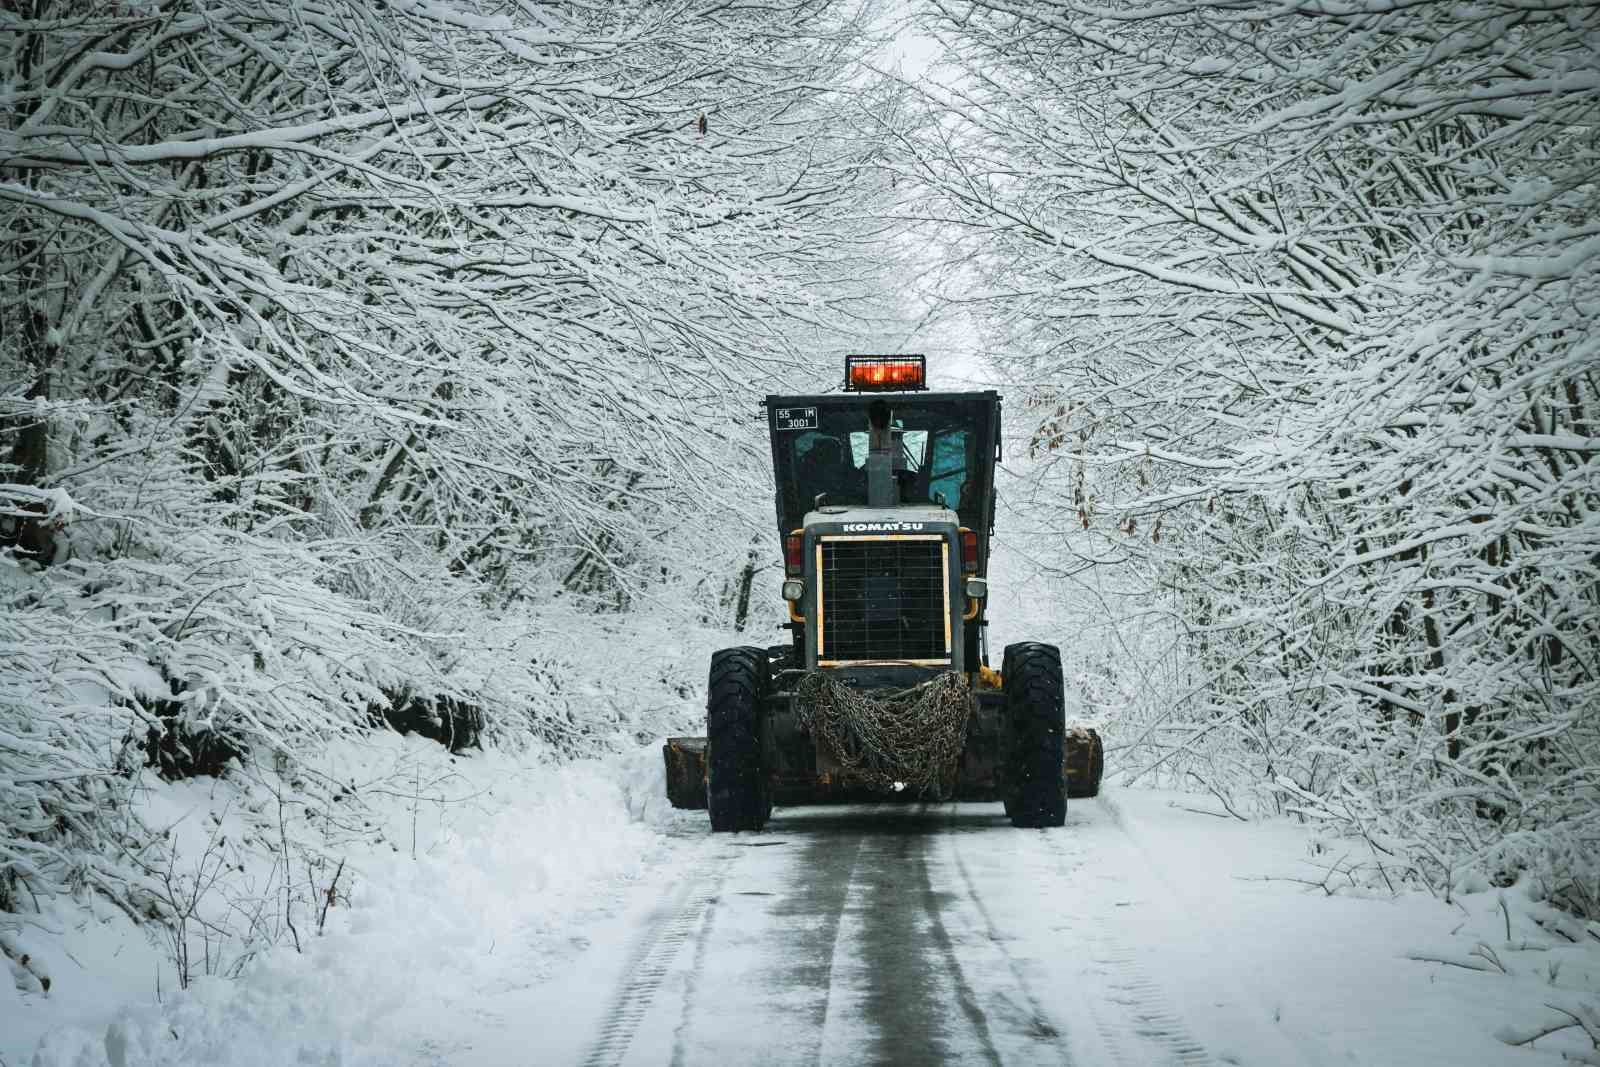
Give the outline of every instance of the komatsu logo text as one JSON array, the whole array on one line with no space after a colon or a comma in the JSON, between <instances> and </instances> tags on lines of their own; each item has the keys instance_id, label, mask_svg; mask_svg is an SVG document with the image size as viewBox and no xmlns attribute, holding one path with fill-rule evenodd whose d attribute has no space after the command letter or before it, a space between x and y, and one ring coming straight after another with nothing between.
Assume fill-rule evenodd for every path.
<instances>
[{"instance_id":1,"label":"komatsu logo text","mask_svg":"<svg viewBox=\"0 0 1600 1067\"><path fill-rule=\"evenodd\" d=\"M925 524L920 522L864 522L862 523L845 523L842 528L846 532L852 533L875 532L900 532L919 531L924 529Z\"/></svg>"}]
</instances>

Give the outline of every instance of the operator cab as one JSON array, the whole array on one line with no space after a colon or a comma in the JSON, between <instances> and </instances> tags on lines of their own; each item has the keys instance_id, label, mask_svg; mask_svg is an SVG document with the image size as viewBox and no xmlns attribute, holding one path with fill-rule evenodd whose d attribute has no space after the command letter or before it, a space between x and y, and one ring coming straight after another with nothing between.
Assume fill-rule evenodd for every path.
<instances>
[{"instance_id":1,"label":"operator cab","mask_svg":"<svg viewBox=\"0 0 1600 1067\"><path fill-rule=\"evenodd\" d=\"M926 391L923 356L848 356L844 394L768 397L766 402L774 465L778 530L784 549L791 625L804 669L849 669L863 683L872 675L884 684L899 684L934 671L976 671L981 660L983 581L994 514L993 476L998 454L1000 403L997 392L937 393Z\"/></svg>"},{"instance_id":2,"label":"operator cab","mask_svg":"<svg viewBox=\"0 0 1600 1067\"><path fill-rule=\"evenodd\" d=\"M898 456L894 457L895 500L888 506L939 507L957 512L961 526L979 533L981 560L986 563L989 534L993 524L993 473L999 455L1000 401L998 393L926 393L923 356L852 356L847 359L847 393L810 396L770 396L766 399L775 476L779 538L805 526L806 515L819 508L857 508L869 506L868 471L873 413L887 410ZM901 372L880 385L871 383L864 372L887 364L914 366L914 373Z\"/></svg>"}]
</instances>

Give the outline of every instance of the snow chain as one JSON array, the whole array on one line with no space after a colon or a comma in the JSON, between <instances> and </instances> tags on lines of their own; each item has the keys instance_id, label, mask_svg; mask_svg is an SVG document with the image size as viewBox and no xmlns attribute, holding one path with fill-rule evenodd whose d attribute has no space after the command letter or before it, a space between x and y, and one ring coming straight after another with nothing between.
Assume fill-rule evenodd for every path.
<instances>
[{"instance_id":1,"label":"snow chain","mask_svg":"<svg viewBox=\"0 0 1600 1067\"><path fill-rule=\"evenodd\" d=\"M922 797L946 796L953 784L974 700L961 673L946 672L922 684L894 692L867 694L836 682L828 671L809 672L795 689L799 724L825 743L836 759L859 783L890 793L912 788Z\"/></svg>"}]
</instances>

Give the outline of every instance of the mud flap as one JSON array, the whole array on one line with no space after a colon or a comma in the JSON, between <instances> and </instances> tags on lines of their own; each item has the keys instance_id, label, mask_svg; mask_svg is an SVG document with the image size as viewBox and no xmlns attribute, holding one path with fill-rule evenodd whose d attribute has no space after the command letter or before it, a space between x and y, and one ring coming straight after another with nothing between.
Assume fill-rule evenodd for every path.
<instances>
[{"instance_id":1,"label":"mud flap","mask_svg":"<svg viewBox=\"0 0 1600 1067\"><path fill-rule=\"evenodd\" d=\"M669 802L674 808L700 810L707 807L706 737L671 737L662 745L666 771L666 786Z\"/></svg>"}]
</instances>

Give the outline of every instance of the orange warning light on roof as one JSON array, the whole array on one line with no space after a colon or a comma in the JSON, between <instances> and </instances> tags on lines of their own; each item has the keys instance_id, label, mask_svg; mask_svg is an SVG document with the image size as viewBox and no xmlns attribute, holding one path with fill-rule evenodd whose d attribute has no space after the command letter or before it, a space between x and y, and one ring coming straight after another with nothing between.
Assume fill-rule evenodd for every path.
<instances>
[{"instance_id":1,"label":"orange warning light on roof","mask_svg":"<svg viewBox=\"0 0 1600 1067\"><path fill-rule=\"evenodd\" d=\"M847 355L845 387L847 391L916 391L925 389L925 356L919 355Z\"/></svg>"}]
</instances>

